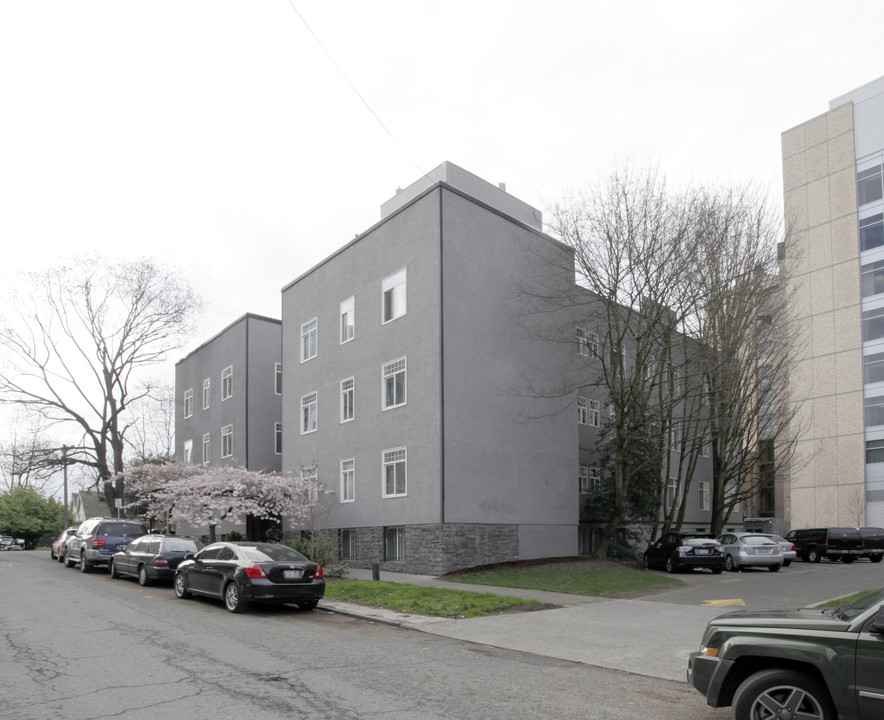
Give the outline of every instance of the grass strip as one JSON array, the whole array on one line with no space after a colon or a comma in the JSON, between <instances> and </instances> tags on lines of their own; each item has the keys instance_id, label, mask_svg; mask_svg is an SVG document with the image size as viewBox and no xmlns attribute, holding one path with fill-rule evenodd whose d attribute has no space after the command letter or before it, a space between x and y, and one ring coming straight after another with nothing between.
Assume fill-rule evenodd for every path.
<instances>
[{"instance_id":1,"label":"grass strip","mask_svg":"<svg viewBox=\"0 0 884 720\"><path fill-rule=\"evenodd\" d=\"M330 599L393 610L398 612L450 618L473 618L523 610L530 605L540 605L535 601L490 594L419 586L399 583L378 581L348 581L327 584L325 595Z\"/></svg>"}]
</instances>

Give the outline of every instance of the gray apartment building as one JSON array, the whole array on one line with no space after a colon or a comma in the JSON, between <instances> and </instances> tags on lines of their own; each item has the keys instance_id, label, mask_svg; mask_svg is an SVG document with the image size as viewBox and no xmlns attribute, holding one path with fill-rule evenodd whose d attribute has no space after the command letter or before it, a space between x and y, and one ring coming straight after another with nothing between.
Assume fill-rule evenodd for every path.
<instances>
[{"instance_id":1,"label":"gray apartment building","mask_svg":"<svg viewBox=\"0 0 884 720\"><path fill-rule=\"evenodd\" d=\"M884 78L878 79L829 102L829 111L782 134L785 217L791 229L784 251L796 254L801 267L794 280L795 308L801 323L802 356L792 376L793 399L800 406L798 451L793 464L786 508L792 527L884 525L884 228L884 189L881 170L884 165Z\"/></svg>"}]
</instances>

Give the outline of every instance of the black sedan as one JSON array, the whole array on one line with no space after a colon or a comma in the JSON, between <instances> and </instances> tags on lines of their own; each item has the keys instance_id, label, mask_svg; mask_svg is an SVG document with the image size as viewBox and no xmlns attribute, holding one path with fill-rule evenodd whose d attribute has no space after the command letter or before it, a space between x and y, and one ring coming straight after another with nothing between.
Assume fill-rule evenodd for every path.
<instances>
[{"instance_id":1,"label":"black sedan","mask_svg":"<svg viewBox=\"0 0 884 720\"><path fill-rule=\"evenodd\" d=\"M193 556L189 556L179 565L174 577L175 593L180 598L186 598L193 594L222 599L229 612L243 612L250 603L293 603L303 610L313 610L324 595L325 589L322 567L285 545L253 542L219 542L207 546Z\"/></svg>"},{"instance_id":2,"label":"black sedan","mask_svg":"<svg viewBox=\"0 0 884 720\"><path fill-rule=\"evenodd\" d=\"M720 544L713 538L707 535L686 533L667 533L655 542L651 542L644 555L644 565L646 569L657 567L672 573L685 569L706 568L717 574L725 569L725 558Z\"/></svg>"},{"instance_id":3,"label":"black sedan","mask_svg":"<svg viewBox=\"0 0 884 720\"><path fill-rule=\"evenodd\" d=\"M145 586L156 580L171 581L178 566L186 555L196 553L205 546L197 538L185 536L151 534L140 537L134 540L121 551L114 554L109 563L109 571L113 579L126 575L137 577L139 584Z\"/></svg>"}]
</instances>

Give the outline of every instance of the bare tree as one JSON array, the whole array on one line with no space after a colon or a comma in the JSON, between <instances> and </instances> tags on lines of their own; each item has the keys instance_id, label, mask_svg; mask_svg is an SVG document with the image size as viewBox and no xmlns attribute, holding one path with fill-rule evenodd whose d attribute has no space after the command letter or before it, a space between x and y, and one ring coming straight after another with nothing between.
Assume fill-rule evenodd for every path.
<instances>
[{"instance_id":1,"label":"bare tree","mask_svg":"<svg viewBox=\"0 0 884 720\"><path fill-rule=\"evenodd\" d=\"M59 472L59 452L55 444L46 438L43 429L38 423L22 429L17 421L13 427L12 434L8 442L0 447L0 472L5 488L9 491L19 487L28 487L43 493Z\"/></svg>"},{"instance_id":2,"label":"bare tree","mask_svg":"<svg viewBox=\"0 0 884 720\"><path fill-rule=\"evenodd\" d=\"M114 264L94 259L82 259L28 276L13 302L17 315L4 319L0 337L5 353L0 371L0 402L18 404L40 414L51 425L76 426L82 435L75 452L68 454L68 462L76 462L91 469L111 509L116 498L122 498L126 434L131 421L130 404L151 395L151 384L135 389L141 371L164 360L168 352L182 345L200 303L187 283L178 274L147 259Z\"/></svg>"},{"instance_id":3,"label":"bare tree","mask_svg":"<svg viewBox=\"0 0 884 720\"><path fill-rule=\"evenodd\" d=\"M132 455L131 462L143 463L154 460L168 460L174 456L175 405L174 386L156 380L143 395L129 404L133 416L130 425L129 444Z\"/></svg>"}]
</instances>

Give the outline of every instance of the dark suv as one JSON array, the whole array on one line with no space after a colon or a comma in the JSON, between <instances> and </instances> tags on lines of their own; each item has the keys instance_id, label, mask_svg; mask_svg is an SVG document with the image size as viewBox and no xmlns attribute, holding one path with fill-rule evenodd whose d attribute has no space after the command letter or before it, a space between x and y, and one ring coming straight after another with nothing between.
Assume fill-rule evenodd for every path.
<instances>
[{"instance_id":1,"label":"dark suv","mask_svg":"<svg viewBox=\"0 0 884 720\"><path fill-rule=\"evenodd\" d=\"M782 719L849 720L880 720L884 715L884 591L883 587L849 605L835 609L810 608L728 613L710 621L703 636L701 649L688 657L687 681L701 692L711 707L733 706L734 720Z\"/></svg>"},{"instance_id":2,"label":"dark suv","mask_svg":"<svg viewBox=\"0 0 884 720\"><path fill-rule=\"evenodd\" d=\"M876 563L880 562L884 556L884 529L877 527L863 527L858 529L862 539L863 544L862 551L862 557L867 557L871 562Z\"/></svg>"},{"instance_id":3,"label":"dark suv","mask_svg":"<svg viewBox=\"0 0 884 720\"><path fill-rule=\"evenodd\" d=\"M81 571L85 573L97 566L103 565L107 566L113 554L122 549L137 537L147 534L147 529L142 522L108 518L90 518L82 523L75 534L66 544L64 563L65 567L72 567L79 562Z\"/></svg>"},{"instance_id":4,"label":"dark suv","mask_svg":"<svg viewBox=\"0 0 884 720\"><path fill-rule=\"evenodd\" d=\"M856 528L833 527L831 528L821 528L792 530L786 535L786 539L794 544L797 556L802 558L806 562L818 562L824 557L830 560L841 560L845 563L851 563L862 555L862 539L859 532Z\"/></svg>"}]
</instances>

